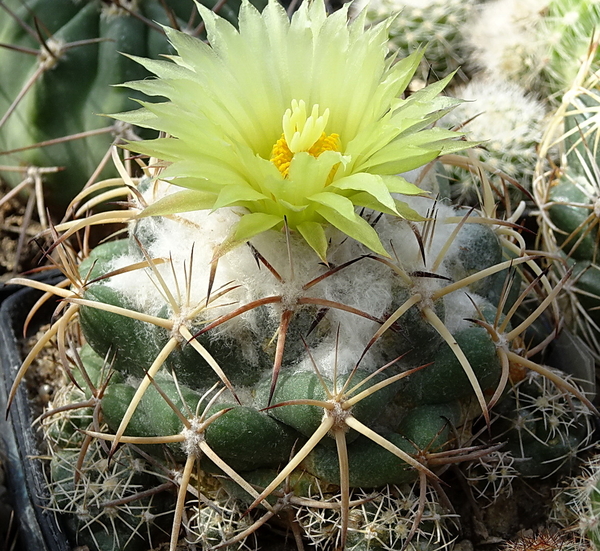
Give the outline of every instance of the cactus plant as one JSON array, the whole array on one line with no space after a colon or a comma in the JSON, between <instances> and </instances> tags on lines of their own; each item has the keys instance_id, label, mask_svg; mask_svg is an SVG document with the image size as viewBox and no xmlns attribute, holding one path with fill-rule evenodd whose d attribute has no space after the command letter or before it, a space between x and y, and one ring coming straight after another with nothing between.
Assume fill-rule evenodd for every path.
<instances>
[{"instance_id":1,"label":"cactus plant","mask_svg":"<svg viewBox=\"0 0 600 551\"><path fill-rule=\"evenodd\" d=\"M531 191L532 179L536 163L536 148L541 138L546 108L542 103L528 93L519 84L492 78L476 77L465 86L457 89L454 93L459 97L469 100L444 117L444 123L461 129L467 133L470 139L483 142L482 147L478 149L479 159L487 165L490 171L500 171L507 176L505 185L509 188L509 196L515 204L526 197L521 190ZM479 193L476 176L457 168L450 171L452 194L455 201L473 204ZM489 128L494 128L493 137L489 138ZM518 188L510 183L516 180Z\"/></svg>"},{"instance_id":2,"label":"cactus plant","mask_svg":"<svg viewBox=\"0 0 600 551\"><path fill-rule=\"evenodd\" d=\"M582 0L575 2L564 0L554 0L549 3L547 12L541 32L547 36L550 44L550 56L546 68L547 79L549 83L550 92L556 94L561 92L568 88L575 79L581 64L591 63L594 70L598 70L600 63L597 50L590 55L590 47L597 29L597 23L600 19L600 7L596 1Z\"/></svg>"},{"instance_id":3,"label":"cactus plant","mask_svg":"<svg viewBox=\"0 0 600 551\"><path fill-rule=\"evenodd\" d=\"M2 153L3 177L14 186L24 181L29 187L35 179L39 199L43 194L49 208L60 219L69 203L91 176L96 180L116 175L107 156L110 144L134 136L134 130L98 115L134 107L133 99L141 96L113 86L124 81L148 76L143 68L122 54L156 57L171 51L160 25L175 25L193 32L199 31L199 18L194 22L194 3L190 0L110 0L77 2L73 0L36 1L5 0L0 5L0 84L0 149ZM221 6L221 13L232 21L236 20L238 4ZM45 207L39 204L40 219L45 222Z\"/></svg>"},{"instance_id":4,"label":"cactus plant","mask_svg":"<svg viewBox=\"0 0 600 551\"><path fill-rule=\"evenodd\" d=\"M578 453L587 448L591 442L592 430L589 416L580 403L573 404L568 395L556 388L552 382L531 372L526 377L511 387L510 396L497 408L501 418L493 427L499 434L499 438L507 442L503 450L515 458L514 468L524 476L528 477L549 476L557 472L570 472L575 467Z\"/></svg>"},{"instance_id":5,"label":"cactus plant","mask_svg":"<svg viewBox=\"0 0 600 551\"><path fill-rule=\"evenodd\" d=\"M568 534L560 531L543 531L536 535L528 535L506 543L501 547L502 551L585 551L588 547L582 547L581 542L577 541Z\"/></svg>"},{"instance_id":6,"label":"cactus plant","mask_svg":"<svg viewBox=\"0 0 600 551\"><path fill-rule=\"evenodd\" d=\"M478 10L473 10L464 30L465 40L471 51L472 62L477 68L493 78L518 83L528 90L536 89L544 66L546 53L546 43L543 36L537 32L543 21L543 10L547 8L549 0L495 0L481 5Z\"/></svg>"},{"instance_id":7,"label":"cactus plant","mask_svg":"<svg viewBox=\"0 0 600 551\"><path fill-rule=\"evenodd\" d=\"M565 529L570 530L580 547L596 551L600 545L598 525L598 455L593 455L583 464L578 474L565 480L557 490L552 513L552 520Z\"/></svg>"},{"instance_id":8,"label":"cactus plant","mask_svg":"<svg viewBox=\"0 0 600 551\"><path fill-rule=\"evenodd\" d=\"M541 155L556 144L560 149L559 167L550 173L542 163L538 163L534 192L539 209L540 240L542 247L556 255L556 260L553 264L556 278L561 277L569 270L573 270L573 277L563 296L563 308L567 324L584 339L597 359L600 349L598 334L600 323L597 310L599 293L598 284L598 216L597 207L599 194L598 185L598 118L597 114L600 98L597 90L598 78L593 69L597 41L590 51L587 63L583 64L576 79L557 110L542 142ZM557 129L562 129L557 138Z\"/></svg>"},{"instance_id":9,"label":"cactus plant","mask_svg":"<svg viewBox=\"0 0 600 551\"><path fill-rule=\"evenodd\" d=\"M243 546L263 524L281 523L298 541L350 549L434 549L449 545L452 520L438 482L448 465L474 460L498 450L498 444L471 445L473 425L480 416L489 428L494 405L502 406L512 370L532 370L595 411L585 394L563 376L533 361L524 345L529 328L546 309L556 318L555 299L564 281L553 288L511 224L495 219L490 189L485 189L482 210L462 209L439 203L397 174L469 147L458 133L431 126L458 103L439 95L448 79L401 98L421 59L418 52L392 65L385 56L389 21L364 31L365 13L347 24L347 8L328 16L323 2L304 3L290 20L281 6L272 0L262 13L244 1L238 30L199 4L211 46L173 29L166 32L179 54L168 61L137 60L160 78L129 83L128 87L162 98L158 103L143 102L141 111L115 115L121 120L165 132L160 138L126 144L131 151L152 156L148 163L138 159L144 177L131 175L114 149L112 155L122 180L90 186L89 194L103 188L126 201L126 209L98 213L55 226L54 252L67 279L55 287L20 278L13 280L64 298L52 325L22 363L11 395L33 359L54 337L66 369L84 394L48 413L59 465L68 446L79 445L74 481L91 453L89 485L96 489L96 450L108 464L122 448L142 457L154 480L146 490L127 490L145 499L155 488L157 475L178 488L169 521L170 549L175 551L183 532L190 545ZM127 223L127 234L75 256L68 253L68 241L82 229L114 222ZM118 495L118 518L138 535L154 510L135 523L129 493ZM518 316L534 290L541 296L529 314ZM76 521L79 513L61 499L55 506ZM95 530L90 545L109 550L115 541L101 542ZM408 522L389 521L389 511L407 512ZM78 486L61 482L70 497ZM62 469L51 482L66 480Z\"/></svg>"},{"instance_id":10,"label":"cactus plant","mask_svg":"<svg viewBox=\"0 0 600 551\"><path fill-rule=\"evenodd\" d=\"M486 73L494 77L515 82L553 102L560 99L575 77L579 67L585 61L600 13L598 5L594 0L528 0L524 1L508 0L496 0L482 6L481 10L474 12L465 29L465 40L472 50L473 63ZM598 69L598 57L593 62Z\"/></svg>"},{"instance_id":11,"label":"cactus plant","mask_svg":"<svg viewBox=\"0 0 600 551\"><path fill-rule=\"evenodd\" d=\"M417 76L423 84L429 81L433 76L434 81L458 70L462 79L466 79L464 64L468 58L468 49L463 37L462 32L469 15L475 4L476 0L428 0L424 1L406 0L383 0L369 3L367 18L371 21L377 22L394 14L395 18L390 28L390 48L405 57L422 46L426 48L426 62L422 64Z\"/></svg>"}]
</instances>

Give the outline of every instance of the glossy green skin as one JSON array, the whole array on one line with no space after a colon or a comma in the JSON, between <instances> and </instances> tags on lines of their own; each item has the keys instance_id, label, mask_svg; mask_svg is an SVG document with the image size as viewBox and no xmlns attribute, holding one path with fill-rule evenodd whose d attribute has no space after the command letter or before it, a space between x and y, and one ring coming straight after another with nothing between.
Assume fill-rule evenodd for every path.
<instances>
[{"instance_id":1,"label":"glossy green skin","mask_svg":"<svg viewBox=\"0 0 600 551\"><path fill-rule=\"evenodd\" d=\"M226 410L222 415L215 417L202 433L207 443L213 451L231 467L241 472L266 467L276 467L288 459L294 444L300 437L298 433L265 414L254 409L233 404L215 406L205 415L206 420L221 410ZM182 421L154 386L146 391L125 432L127 436L152 437L180 434L184 428ZM128 384L109 384L102 401L102 410L105 420L112 431L116 431L135 392L135 387ZM189 418L191 412L195 412L201 399L199 394L181 384L177 385L169 378L161 377L156 382L160 389L182 413ZM186 460L183 443L170 446L173 455L181 460ZM151 446L148 450L162 457L160 446ZM203 455L201 450L196 450L199 457Z\"/></svg>"},{"instance_id":2,"label":"glossy green skin","mask_svg":"<svg viewBox=\"0 0 600 551\"><path fill-rule=\"evenodd\" d=\"M583 224L592 213L592 198L581 189L564 178L559 184L550 189L550 199L554 202L571 204L553 204L549 210L551 220L563 233L554 232L557 242L562 248L565 253L575 260L593 260L597 246L598 234L596 226L589 228L590 222ZM575 206L581 204L590 207ZM575 232L573 238L568 236ZM569 238L568 243L564 243Z\"/></svg>"},{"instance_id":3,"label":"glossy green skin","mask_svg":"<svg viewBox=\"0 0 600 551\"><path fill-rule=\"evenodd\" d=\"M253 408L232 404L220 405L210 410L211 414L227 408L227 412L213 421L206 429L205 434L206 440L213 451L233 468L239 471L248 471L260 468L276 467L286 463L292 455L293 446L304 439L296 431L266 414Z\"/></svg>"},{"instance_id":4,"label":"glossy green skin","mask_svg":"<svg viewBox=\"0 0 600 551\"><path fill-rule=\"evenodd\" d=\"M336 386L325 374L319 378L314 371L297 372L293 365L283 365L272 397L272 359L266 356L255 366L244 358L242 348L211 341L210 332L202 337L202 343L217 360L235 387L243 383L253 396L253 406L232 404L233 409L214 421L205 431L206 441L222 459L239 472L275 467L287 461L322 424L325 408L319 405L299 404L279 405L296 400L330 401L327 390L333 394L341 392L347 376L339 376ZM394 355L410 335L411 347L427 348L426 356L434 363L407 377L381 388L353 405L348 412L357 420L387 437L407 453L414 454L422 450L442 450L453 442L452 427L461 425L460 410L456 400L473 398L473 390L459 362L445 342L431 338L431 329L415 310L414 323L410 323L400 343L392 342L401 336L389 331ZM142 379L169 336L168 332L145 322L84 306L80 310L80 324L87 342L101 358L107 357L117 373ZM188 418L195 412L200 395L219 379L216 374L191 346L183 344L165 363L155 378L158 384ZM351 429L343 433L348 447L352 485L369 487L412 480L416 475L414 469L376 443ZM140 436L160 436L178 434L183 430L182 422L152 385L146 392L125 434ZM495 346L485 329L474 325L454 335L470 361L484 390L494 388L498 381L500 369ZM309 472L328 483L338 484L339 470L335 439L329 433L302 464ZM110 258L135 251L135 244L127 239L98 246L80 266L81 275L91 281L110 271ZM135 385L111 382L104 396L102 406L106 421L112 431L116 430L135 392ZM362 367L353 374L340 403L414 364L395 366L371 378L356 390L350 391L369 375ZM87 287L83 297L131 309L129 300L99 279ZM171 447L171 453L183 459L185 455L179 444ZM170 376L171 371L177 376L181 393L177 389ZM482 305L483 311L493 316L495 307ZM227 406L221 405L210 410L208 415ZM160 317L168 318L166 309Z\"/></svg>"},{"instance_id":5,"label":"glossy green skin","mask_svg":"<svg viewBox=\"0 0 600 551\"><path fill-rule=\"evenodd\" d=\"M410 376L403 392L409 402L416 405L427 404L442 404L469 397L473 393L471 384L460 363L448 345L444 343L439 348L433 359L433 364L427 366ZM492 389L498 383L501 369L495 345L491 340L487 331L480 327L470 327L453 335L472 366L480 385L483 390Z\"/></svg>"},{"instance_id":6,"label":"glossy green skin","mask_svg":"<svg viewBox=\"0 0 600 551\"><path fill-rule=\"evenodd\" d=\"M596 323L600 323L600 266L589 261L580 261L574 264L573 279L576 283L574 290L578 297L579 302L586 310L588 314Z\"/></svg>"},{"instance_id":7,"label":"glossy green skin","mask_svg":"<svg viewBox=\"0 0 600 551\"><path fill-rule=\"evenodd\" d=\"M361 437L354 442L348 445L349 481L350 487L374 488L389 484L402 484L411 482L417 478L417 471L401 460L395 455L365 437ZM330 484L340 484L339 461L336 448L318 445L309 455L302 465L309 473ZM407 454L415 454L417 451L414 445L402 435L393 433L385 433L384 437L393 444Z\"/></svg>"},{"instance_id":8,"label":"glossy green skin","mask_svg":"<svg viewBox=\"0 0 600 551\"><path fill-rule=\"evenodd\" d=\"M324 408L319 406L298 404L279 406L279 404L295 400L309 399L327 402L328 400L322 381L327 385L328 391L333 392L334 384L326 377L319 378L314 372L292 372L280 374L270 405L269 414L280 421L289 425L306 437L310 437L320 425L324 415ZM387 405L397 393L400 387L399 383L393 383L368 396L353 406L351 410L352 415L361 422L370 425L374 423ZM270 378L261 382L257 389L257 398L260 405L267 407L271 382ZM359 369L354 375L349 385L349 389L360 383L368 374ZM355 394L371 387L386 377L380 375L372 378L363 385ZM353 441L359 435L353 431L349 431L346 435L347 441ZM327 445L333 445L332 438L326 438L323 442ZM345 378L338 382L338 390L345 384Z\"/></svg>"},{"instance_id":9,"label":"glossy green skin","mask_svg":"<svg viewBox=\"0 0 600 551\"><path fill-rule=\"evenodd\" d=\"M70 48L53 68L44 72L28 92L0 131L0 152L28 146L44 141L107 127L113 124L113 120L99 115L130 110L138 106L134 99L143 97L128 89L112 86L128 81L146 78L148 74L141 66L122 54L154 58L173 51L162 33L138 18L127 14L111 17L102 14L104 4L99 0L28 0L26 5L20 0L5 0L4 4L31 28L35 28L33 22L33 13L38 18L39 26L46 34L67 43L100 38L102 42ZM115 136L108 133L43 148L37 148L3 157L2 164L65 168L60 173L44 177L47 205L59 214L84 185L107 151ZM37 67L36 56L0 47L0 119ZM24 48L40 50L38 42L0 8L0 43ZM195 12L195 26L200 22L193 0L166 0L165 4L173 11L178 25L183 28ZM160 24L171 24L161 0L139 0L139 15ZM240 4L239 0L230 0L219 13L234 22ZM19 174L9 172L2 174L13 186L23 178ZM101 178L118 176L109 162L109 167L101 173ZM203 0L205 5L212 7L212 0Z\"/></svg>"},{"instance_id":10,"label":"glossy green skin","mask_svg":"<svg viewBox=\"0 0 600 551\"><path fill-rule=\"evenodd\" d=\"M410 411L403 419L398 428L398 432L383 432L382 435L390 442L409 455L414 456L423 450L436 451L446 447L451 438L451 427L460 421L460 408L456 402L442 405L424 406ZM401 460L397 456L366 437L362 436L348 445L349 483L351 487L373 488L389 484L403 484L417 479L417 471ZM309 455L302 465L310 473L331 484L339 484L339 462L336 449L319 444Z\"/></svg>"}]
</instances>

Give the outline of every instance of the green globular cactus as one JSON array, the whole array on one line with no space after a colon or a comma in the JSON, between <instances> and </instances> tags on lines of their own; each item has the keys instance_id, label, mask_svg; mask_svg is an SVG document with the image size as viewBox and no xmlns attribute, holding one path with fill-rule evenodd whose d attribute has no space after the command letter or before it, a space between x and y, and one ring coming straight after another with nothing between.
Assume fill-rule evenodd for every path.
<instances>
[{"instance_id":1,"label":"green globular cactus","mask_svg":"<svg viewBox=\"0 0 600 551\"><path fill-rule=\"evenodd\" d=\"M416 484L389 485L376 492L361 492L356 495L356 503L349 511L349 528L346 549L354 551L379 550L399 550L404 548L419 551L450 548L457 532L458 524L456 516L445 510L440 504L438 495L430 487L424 497L423 515L413 540L409 541L411 528L419 509L419 491ZM340 542L340 528L335 515L330 509L319 509L306 506L299 509L297 518L305 533L308 541L315 549L324 551L335 547Z\"/></svg>"},{"instance_id":2,"label":"green globular cactus","mask_svg":"<svg viewBox=\"0 0 600 551\"><path fill-rule=\"evenodd\" d=\"M576 466L578 453L590 444L592 432L589 415L585 407L580 403L571 401L571 397L559 389L549 380L531 373L511 387L507 397L498 407L501 418L494 426L498 438L507 441L502 452L509 453L514 459L514 467L523 477L546 477L556 473L568 473Z\"/></svg>"},{"instance_id":3,"label":"green globular cactus","mask_svg":"<svg viewBox=\"0 0 600 551\"><path fill-rule=\"evenodd\" d=\"M271 231L254 237L250 246L239 246L222 255L212 276L210 260L225 230L235 219L234 211L196 212L175 217L132 220L129 237L100 245L78 266L79 278L67 293L86 343L81 350L81 381L90 380L97 392L71 391L70 426L58 423L66 414L57 412L52 436L62 450L84 445L82 434L131 446L151 459L153 472L180 470L181 475L167 477L181 487L178 507L186 511L185 528L191 541L232 545L253 540L252 532L268 517L290 510L299 517L303 538L325 549L335 541L351 549L401 549L412 537L414 549L436 549L430 538L453 528L447 512L437 504L425 512L415 533L403 513L402 531L382 513L384 504L357 505L360 493L410 485L422 477L434 477L437 463L462 461L460 433L468 439L470 423L491 397L501 398L503 364L517 362L540 371L542 381L549 370L520 357L511 346L521 346L522 331L537 316L514 328L510 321L522 297L500 302L491 281L513 263L528 267L527 257L503 261L503 251L510 251L510 241L497 235L487 218L438 204L436 227L421 222L426 246L422 251L410 223L385 216L376 223L380 238L402 254L392 261L366 253L364 247L330 230L329 267L323 265L311 247L298 237ZM144 179L137 184L147 205L172 187ZM567 450L561 437L548 433L547 454L552 459L581 447L580 440ZM206 500L198 505L184 500L192 471ZM527 405L508 396L499 403L499 412L527 411ZM405 490L389 490L389 509L401 506ZM423 214L432 201L418 198L410 204ZM482 492L490 502L501 486L492 483ZM213 241L197 241L198 228ZM586 400L571 383L563 387ZM63 508L72 523L78 512ZM92 425L93 409L103 425ZM586 425L577 438L587 437L590 428ZM289 259L277 253L289 249ZM340 505L322 508L324 501ZM503 431L499 420L491 427ZM97 549L110 548L98 540Z\"/></svg>"},{"instance_id":4,"label":"green globular cactus","mask_svg":"<svg viewBox=\"0 0 600 551\"><path fill-rule=\"evenodd\" d=\"M498 172L509 177L504 179L503 184L508 193L501 189L497 191L501 198L506 195L514 205L527 198L522 189L530 192L537 159L536 148L542 137L546 113L545 105L518 84L495 77L480 77L475 78L466 86L458 88L454 93L459 97L469 100L459 106L443 119L446 124L460 128L474 141L482 142L480 147L474 153L490 172ZM481 192L477 177L467 170L462 170L457 167L450 167L451 195L454 201L464 204L475 204Z\"/></svg>"},{"instance_id":5,"label":"green globular cactus","mask_svg":"<svg viewBox=\"0 0 600 551\"><path fill-rule=\"evenodd\" d=\"M71 541L75 544L105 551L144 551L165 528L160 519L174 507L173 483L164 484L165 473L155 471L153 466L126 446L120 449L109 461L99 446L100 442L96 440L82 450L86 459L81 462L81 445L75 446L72 442L64 448L64 440L51 438L60 432L52 420L46 427L52 434L46 441L52 446L48 477L48 489L50 497L48 508L61 519L61 525Z\"/></svg>"},{"instance_id":6,"label":"green globular cactus","mask_svg":"<svg viewBox=\"0 0 600 551\"><path fill-rule=\"evenodd\" d=\"M595 0L494 0L483 5L480 10L473 11L464 31L465 41L471 52L472 64L489 76L517 83L526 89L548 98L551 104L560 100L575 78L582 63L591 61L594 71L598 69L598 55L588 60L588 49L593 40L600 14L600 8Z\"/></svg>"},{"instance_id":7,"label":"green globular cactus","mask_svg":"<svg viewBox=\"0 0 600 551\"><path fill-rule=\"evenodd\" d=\"M569 87L575 79L582 64L591 62L592 70L597 70L600 66L600 57L597 51L589 60L589 49L594 37L597 41L597 25L600 18L600 7L595 0L579 0L574 2L570 0L554 0L549 3L540 32L549 42L550 54L546 69L547 79L549 83L550 92L556 94L562 92Z\"/></svg>"},{"instance_id":8,"label":"green globular cactus","mask_svg":"<svg viewBox=\"0 0 600 551\"><path fill-rule=\"evenodd\" d=\"M540 166L536 172L535 198L540 210L539 222L541 230L540 239L543 248L556 256L553 265L555 279L563 277L567 272L571 272L571 279L561 300L566 324L585 341L597 360L600 355L600 319L598 307L600 303L598 228L600 217L600 191L597 176L599 166L598 137L600 136L597 115L600 99L598 92L598 80L591 65L581 71L553 117L552 128L562 124L563 132L559 137L547 135L543 140L545 150L550 143L560 151L560 164L556 171L549 173ZM590 57L595 55L591 50Z\"/></svg>"},{"instance_id":9,"label":"green globular cactus","mask_svg":"<svg viewBox=\"0 0 600 551\"><path fill-rule=\"evenodd\" d=\"M423 83L431 79L439 79L459 69L464 79L465 62L468 58L468 48L462 35L462 31L470 13L474 8L476 0L427 0L423 1L407 0L380 0L369 4L367 18L371 21L376 22L393 15L394 20L390 29L390 48L401 56L405 56L420 48L426 48L425 56L426 60L418 74Z\"/></svg>"},{"instance_id":10,"label":"green globular cactus","mask_svg":"<svg viewBox=\"0 0 600 551\"><path fill-rule=\"evenodd\" d=\"M440 155L465 149L459 133L430 126L457 103L439 95L445 81L400 99L421 61L417 53L392 65L386 59L387 23L364 30L365 15L348 24L346 8L327 17L324 2L303 3L292 19L272 0L261 14L246 1L241 8L240 31L199 5L211 46L184 33L167 31L179 54L169 61L139 60L161 78L128 84L161 99L118 118L165 132L163 137L126 146L152 159L138 162L145 176L133 177L114 153L121 178L112 195L126 198L127 209L99 213L57 226L57 248L67 280L56 286L36 285L63 298L62 312L40 343L56 338L84 395L68 408L75 425L92 416L81 437L71 441L72 426L57 426L56 455L79 445L77 463L87 466L93 490L97 460L88 460L90 445L109 462L121 448L140 456L153 478L160 477L177 490L175 505L155 495L169 524L169 550L193 545L231 547L254 541L262 525L280 523L297 538L323 548L428 550L450 545L453 520L442 499L433 495L448 464L476 460L497 449L495 442L471 447L473 424L480 418L493 429L493 406L515 409L505 392L511 372L522 368L546 378L593 410L588 398L574 384L527 357L528 329L547 308L555 317L554 290L533 257L523 254L519 233L483 211L442 205L397 174L429 163ZM74 261L64 250L65 243L79 231L108 221L127 223L127 231ZM79 514L61 500L55 506L72 520ZM532 312L517 318L525 300L536 303ZM45 414L59 422L65 412L64 406ZM19 370L17 385L35 354L35 349ZM356 86L356 62L365 77ZM110 548L97 538L93 544L99 551ZM120 519L136 527L124 511Z\"/></svg>"},{"instance_id":11,"label":"green globular cactus","mask_svg":"<svg viewBox=\"0 0 600 551\"><path fill-rule=\"evenodd\" d=\"M95 176L95 181L117 175L106 157L111 144L126 139L135 139L135 130L129 126L118 124L100 115L133 108L142 96L115 86L125 81L145 78L149 73L127 56L132 55L156 58L173 52L160 25L175 25L192 32L200 23L192 0L119 0L115 1L93 0L77 1L73 0L33 1L6 0L0 9L0 44L6 47L0 49L0 150L4 155L0 162L5 168L1 176L14 186L30 177L33 181L36 169L41 169L46 204L58 218L99 166L103 170ZM239 3L221 6L221 14L235 22ZM49 141L54 143L43 147L34 146ZM55 167L59 169L58 173L44 172Z\"/></svg>"},{"instance_id":12,"label":"green globular cactus","mask_svg":"<svg viewBox=\"0 0 600 551\"><path fill-rule=\"evenodd\" d=\"M476 498L483 508L491 506L502 496L511 496L513 491L512 483L520 475L514 466L515 462L515 457L508 451L502 451L493 452L471 463L465 464L465 479L473 491Z\"/></svg>"},{"instance_id":13,"label":"green globular cactus","mask_svg":"<svg viewBox=\"0 0 600 551\"><path fill-rule=\"evenodd\" d=\"M600 485L598 456L593 454L580 468L577 475L566 479L556 491L551 518L560 526L570 531L579 548L595 550L600 549Z\"/></svg>"},{"instance_id":14,"label":"green globular cactus","mask_svg":"<svg viewBox=\"0 0 600 551\"><path fill-rule=\"evenodd\" d=\"M546 37L538 32L543 20L544 12L550 0L494 0L489 2L483 2L476 10L472 10L463 32L466 43L470 49L470 60L472 65L489 77L517 83L528 91L538 90L543 69L546 62L547 48Z\"/></svg>"}]
</instances>

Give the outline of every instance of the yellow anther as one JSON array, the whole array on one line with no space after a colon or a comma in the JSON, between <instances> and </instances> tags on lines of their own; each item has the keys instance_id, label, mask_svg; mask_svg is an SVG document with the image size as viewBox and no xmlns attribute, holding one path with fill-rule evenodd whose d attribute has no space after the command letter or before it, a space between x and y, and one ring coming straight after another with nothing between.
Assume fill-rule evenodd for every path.
<instances>
[{"instance_id":1,"label":"yellow anther","mask_svg":"<svg viewBox=\"0 0 600 551\"><path fill-rule=\"evenodd\" d=\"M294 153L289 149L284 133L273 146L270 159L280 171L284 177L288 176L289 169ZM325 151L340 151L339 144L339 136L335 133L327 135L323 132L319 138L312 145L306 152L315 158Z\"/></svg>"},{"instance_id":2,"label":"yellow anther","mask_svg":"<svg viewBox=\"0 0 600 551\"><path fill-rule=\"evenodd\" d=\"M315 158L325 151L339 151L339 137L336 133L328 135L324 132L329 116L329 110L325 109L322 115L319 115L319 108L317 104L313 105L310 116L307 117L306 105L304 101L292 100L291 109L286 110L282 120L283 132L281 137L273 146L270 159L284 176L288 177L289 167L295 153L302 152L307 152Z\"/></svg>"}]
</instances>

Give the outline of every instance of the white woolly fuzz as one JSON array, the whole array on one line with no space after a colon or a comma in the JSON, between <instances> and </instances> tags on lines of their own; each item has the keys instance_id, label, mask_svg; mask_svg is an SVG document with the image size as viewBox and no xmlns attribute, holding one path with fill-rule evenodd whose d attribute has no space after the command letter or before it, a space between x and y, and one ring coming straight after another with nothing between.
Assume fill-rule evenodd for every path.
<instances>
[{"instance_id":1,"label":"white woolly fuzz","mask_svg":"<svg viewBox=\"0 0 600 551\"><path fill-rule=\"evenodd\" d=\"M451 293L444 298L445 313L444 320L444 325L452 334L472 326L472 322L467 319L477 319L480 317L476 307L484 303L484 299L478 295L461 290L457 292Z\"/></svg>"},{"instance_id":2,"label":"white woolly fuzz","mask_svg":"<svg viewBox=\"0 0 600 551\"><path fill-rule=\"evenodd\" d=\"M336 348L335 335L331 335L311 351L310 356L306 356L299 361L294 368L296 372L314 372L316 367L320 374L333 381L337 374L338 388L344 383L349 373L353 370L365 347L377 327L375 326L369 337L365 340L366 333L349 336L347 331L340 335L340 343ZM383 366L371 355L367 355L360 363L361 368L373 371Z\"/></svg>"},{"instance_id":3,"label":"white woolly fuzz","mask_svg":"<svg viewBox=\"0 0 600 551\"><path fill-rule=\"evenodd\" d=\"M529 87L535 80L545 63L546 46L535 31L543 19L543 12L549 4L549 0L498 0L481 5L479 10L474 11L464 30L465 39L473 51L473 58L478 66L485 72L498 78L518 81Z\"/></svg>"},{"instance_id":4,"label":"white woolly fuzz","mask_svg":"<svg viewBox=\"0 0 600 551\"><path fill-rule=\"evenodd\" d=\"M525 145L538 141L541 136L541 123L546 111L544 105L516 83L489 78L474 79L466 86L456 90L456 95L466 100L447 115L445 119L454 123L463 123L467 120L481 114L461 129L468 131L476 140L489 139L488 147L494 150L499 150L513 142Z\"/></svg>"},{"instance_id":5,"label":"white woolly fuzz","mask_svg":"<svg viewBox=\"0 0 600 551\"><path fill-rule=\"evenodd\" d=\"M181 434L184 438L182 444L182 448L187 456L193 456L200 457L203 453L200 446L204 440L203 424L199 419L194 417L190 421L190 428L184 428Z\"/></svg>"},{"instance_id":6,"label":"white woolly fuzz","mask_svg":"<svg viewBox=\"0 0 600 551\"><path fill-rule=\"evenodd\" d=\"M466 132L469 139L475 141L483 141L487 152L482 152L483 159L511 176L533 173L536 156L536 145L542 137L546 109L544 105L516 83L489 77L474 79L466 86L455 91L455 95L467 100L443 118L446 125L461 127L462 131Z\"/></svg>"},{"instance_id":7,"label":"white woolly fuzz","mask_svg":"<svg viewBox=\"0 0 600 551\"><path fill-rule=\"evenodd\" d=\"M406 275L402 277L359 243L331 227L327 229L329 266L323 264L311 248L295 234L267 231L253 238L250 243L229 250L219 258L211 292L212 302L206 307L213 255L226 239L240 215L233 209L220 209L214 212L198 211L169 216L139 219L130 226L129 254L114 259L109 269L114 270L145 260L144 254L155 261L155 267L127 272L111 278L107 283L124 295L132 308L151 315L170 316L176 325L182 323L195 330L246 305L252 306L210 331L212 339L234 339L239 343L248 362L256 365L262 349L273 359L282 315L286 310L294 311L285 344L284 364L295 363L298 370L314 370L313 361L322 373L332 377L336 370L341 376L351 371L382 322L415 293L424 297L418 307L438 308L431 298L437 290L448 284L456 258L456 247L451 246L456 223L446 220L457 215L454 209L425 197L403 197L412 208L431 221L412 222L374 213L367 215L390 254L390 262ZM474 315L472 303L456 296L465 294L461 291L446 297L446 317L453 330L460 327L463 319ZM149 204L175 190L164 183L156 183L144 192L144 200ZM374 370L383 365L382 350L376 347L360 361L364 368ZM308 329L320 310L327 313L309 336ZM303 353L302 337L311 340L311 357ZM273 366L267 361L263 369L267 374ZM441 277L430 277L429 271ZM216 298L225 289L232 289Z\"/></svg>"},{"instance_id":8,"label":"white woolly fuzz","mask_svg":"<svg viewBox=\"0 0 600 551\"><path fill-rule=\"evenodd\" d=\"M435 201L427 197L403 197L403 200L423 217L432 218L431 222L423 223L412 223L399 219L388 218L381 223L378 228L383 243L389 244L388 249L397 255L400 263L407 272L426 271L433 265L440 254L444 256L442 250L455 228L455 224L445 222L449 218L459 216L452 207ZM423 246L425 257L424 263L419 242L414 230L417 230L423 239ZM443 261L435 272L441 275L447 275Z\"/></svg>"}]
</instances>

